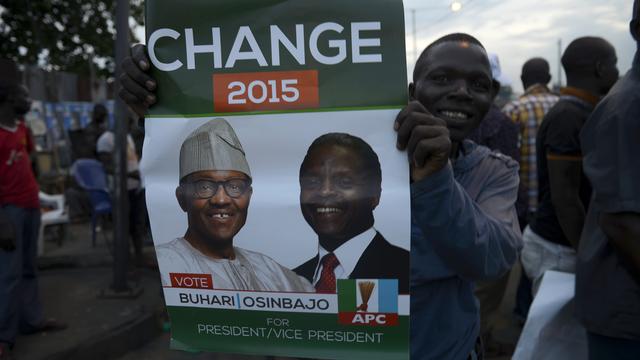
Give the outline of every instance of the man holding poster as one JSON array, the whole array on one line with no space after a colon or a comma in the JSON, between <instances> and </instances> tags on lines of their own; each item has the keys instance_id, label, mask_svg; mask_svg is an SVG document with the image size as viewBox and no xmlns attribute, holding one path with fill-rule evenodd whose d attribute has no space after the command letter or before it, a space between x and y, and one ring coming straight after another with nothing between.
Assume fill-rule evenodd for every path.
<instances>
[{"instance_id":1,"label":"man holding poster","mask_svg":"<svg viewBox=\"0 0 640 360\"><path fill-rule=\"evenodd\" d=\"M388 242L381 233L374 228L374 210L380 202L382 174L378 157L370 145L358 137L343 133L329 133L316 138L309 148L300 168L300 205L304 218L318 236L318 255L293 270L311 281L318 292L336 293L336 279L398 279L398 286L400 293L409 293L409 252Z\"/></svg>"},{"instance_id":2,"label":"man holding poster","mask_svg":"<svg viewBox=\"0 0 640 360\"><path fill-rule=\"evenodd\" d=\"M250 170L242 146L233 129L226 120L219 118L207 122L192 132L182 144L180 151L180 184L176 190L176 197L183 211L187 213L189 227L183 237L156 247L157 256L162 268L162 281L165 286L183 280L185 274L211 275L210 289L269 291L287 291L308 292L314 290L307 281L263 254L233 246L233 238L245 224L252 191Z\"/></svg>"},{"instance_id":3,"label":"man holding poster","mask_svg":"<svg viewBox=\"0 0 640 360\"><path fill-rule=\"evenodd\" d=\"M476 358L482 351L474 349L479 330L478 307L473 294L474 280L500 276L513 265L521 245L515 205L518 185L517 166L512 160L465 139L471 130L477 126L486 113L497 89L492 86L489 62L482 44L470 35L452 34L439 39L428 47L419 58L409 90L412 100L396 117L397 147L408 152L411 161L412 199L411 334L411 357L417 359L459 359ZM155 101L151 92L155 87L155 82L139 68L146 69L150 66L141 46L133 49L135 64L130 58L125 82L136 82L141 85L126 87L122 96L134 105L144 108ZM350 299L344 298L354 312L362 306L372 308L371 298L384 306L382 297L369 296L370 283L358 282L362 303L359 307L355 289ZM350 357L335 353L315 352L330 358L405 358L372 351ZM338 207L319 207L321 214ZM340 344L332 343L332 348L337 349ZM374 92L365 92L368 97Z\"/></svg>"}]
</instances>

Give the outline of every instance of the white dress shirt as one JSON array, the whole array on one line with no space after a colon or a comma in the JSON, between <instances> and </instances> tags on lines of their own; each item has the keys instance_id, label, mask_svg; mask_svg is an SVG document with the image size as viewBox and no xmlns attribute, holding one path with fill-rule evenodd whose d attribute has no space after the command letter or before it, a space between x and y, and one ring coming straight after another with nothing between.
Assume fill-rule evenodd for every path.
<instances>
[{"instance_id":1,"label":"white dress shirt","mask_svg":"<svg viewBox=\"0 0 640 360\"><path fill-rule=\"evenodd\" d=\"M352 273L362 254L369 245L378 232L372 227L344 243L333 252L339 262L338 266L334 270L334 272L336 279L348 279L349 275ZM322 258L329 252L319 244L318 246L319 260L314 274L313 285L315 286L319 280L322 272Z\"/></svg>"}]
</instances>

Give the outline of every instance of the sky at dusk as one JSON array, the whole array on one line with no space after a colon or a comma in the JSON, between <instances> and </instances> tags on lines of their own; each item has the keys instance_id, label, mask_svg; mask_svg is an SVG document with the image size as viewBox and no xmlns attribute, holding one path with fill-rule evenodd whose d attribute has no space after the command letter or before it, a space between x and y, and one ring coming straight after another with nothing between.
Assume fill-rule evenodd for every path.
<instances>
[{"instance_id":1,"label":"sky at dusk","mask_svg":"<svg viewBox=\"0 0 640 360\"><path fill-rule=\"evenodd\" d=\"M463 5L462 10L453 13L449 8L453 0L404 0L405 15L407 67L408 81L411 81L415 58L413 30L413 13L415 13L416 47L418 53L434 40L444 35L455 32L466 32L478 38L488 51L498 55L504 75L511 80L512 87L516 93L523 92L519 77L522 65L528 59L534 57L544 57L550 64L553 84L557 83L559 62L558 43L560 39L562 51L574 39L584 36L596 36L603 37L615 47L618 58L618 67L622 76L630 67L636 46L629 32L628 24L631 18L633 0L459 0ZM136 32L139 39L144 39L144 29L140 28ZM562 72L562 84L567 83Z\"/></svg>"},{"instance_id":2,"label":"sky at dusk","mask_svg":"<svg viewBox=\"0 0 640 360\"><path fill-rule=\"evenodd\" d=\"M609 41L616 49L620 73L624 74L630 67L636 46L629 32L628 24L631 18L633 0L461 0L463 7L461 11L454 13L449 10L450 0L404 0L405 12L407 62L408 74L410 79L414 65L412 9L415 9L416 29L416 40L418 53L437 38L452 32L466 32L478 38L489 52L495 53L499 56L503 71L511 80L514 91L521 92L522 86L519 78L522 65L527 59L538 56L547 59L551 66L552 82L557 83L558 65L558 40L561 40L562 51L573 40L582 36L599 36Z\"/></svg>"}]
</instances>

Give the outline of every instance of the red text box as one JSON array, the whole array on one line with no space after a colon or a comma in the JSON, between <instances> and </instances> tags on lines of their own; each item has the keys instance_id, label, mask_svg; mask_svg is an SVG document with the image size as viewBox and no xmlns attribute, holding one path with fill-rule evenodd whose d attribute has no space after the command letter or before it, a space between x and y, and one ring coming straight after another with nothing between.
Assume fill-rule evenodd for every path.
<instances>
[{"instance_id":1,"label":"red text box","mask_svg":"<svg viewBox=\"0 0 640 360\"><path fill-rule=\"evenodd\" d=\"M256 72L247 73L219 74L213 74L213 99L215 112L240 112L315 108L319 107L318 74L316 70L298 71Z\"/></svg>"},{"instance_id":2,"label":"red text box","mask_svg":"<svg viewBox=\"0 0 640 360\"><path fill-rule=\"evenodd\" d=\"M169 273L172 287L181 288L211 289L213 289L213 285L212 276L209 274L201 274L179 273Z\"/></svg>"}]
</instances>

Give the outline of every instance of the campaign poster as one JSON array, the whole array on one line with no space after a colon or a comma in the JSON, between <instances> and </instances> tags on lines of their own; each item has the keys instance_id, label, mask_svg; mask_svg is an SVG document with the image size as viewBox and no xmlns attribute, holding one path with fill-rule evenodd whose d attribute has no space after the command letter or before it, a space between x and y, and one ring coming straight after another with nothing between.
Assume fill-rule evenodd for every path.
<instances>
[{"instance_id":1,"label":"campaign poster","mask_svg":"<svg viewBox=\"0 0 640 360\"><path fill-rule=\"evenodd\" d=\"M158 82L158 103L151 108L145 123L146 133L142 163L151 228L171 324L173 349L329 359L409 359L409 275L410 219L409 173L406 154L396 149L393 122L400 109L407 103L403 8L400 0L311 1L225 0L147 0L146 5L146 35L152 75Z\"/></svg>"}]
</instances>

